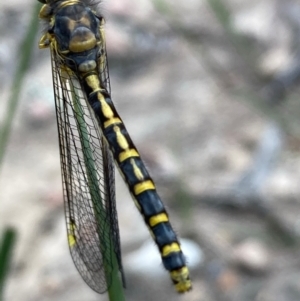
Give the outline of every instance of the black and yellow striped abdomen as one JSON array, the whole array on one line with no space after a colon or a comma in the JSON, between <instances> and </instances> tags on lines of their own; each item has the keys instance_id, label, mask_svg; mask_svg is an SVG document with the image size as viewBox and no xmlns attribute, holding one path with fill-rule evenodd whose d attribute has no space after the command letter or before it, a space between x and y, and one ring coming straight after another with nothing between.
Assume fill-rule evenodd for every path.
<instances>
[{"instance_id":1,"label":"black and yellow striped abdomen","mask_svg":"<svg viewBox=\"0 0 300 301\"><path fill-rule=\"evenodd\" d=\"M45 4L40 12L40 18L47 22L48 29L39 42L40 49L50 47L52 53L54 90L58 107L70 107L78 128L83 119L83 115L76 113L76 102L87 102L96 119L121 174L128 187L137 207L143 216L147 226L160 251L164 267L169 271L172 280L178 292L183 293L189 291L192 286L185 258L176 235L170 223L168 215L156 189L155 185L130 137L124 124L116 110L111 99L105 47L104 24L103 17L90 7L90 1L80 0L38 0ZM69 224L69 242L71 249L76 243L76 232L80 231L80 227L76 227L78 220L82 218L80 210L84 210L87 216L93 216L93 211L78 202L78 209L72 205L74 202L72 193L77 185L80 192L79 199L82 203L91 196L81 194L81 187L76 179L70 178L69 175L73 175L72 156L76 157L75 164L79 174L79 168L82 163L76 151L77 144L73 143L73 129L71 124L68 120L69 115L68 111L58 112L60 118L67 123L58 125L66 139L61 142L67 153L60 154L67 161L66 166L72 166L68 169L65 167L68 178L74 186L66 185L66 202L68 206L66 217ZM104 290L97 288L86 274L86 270L92 270L91 264L86 261L95 257L79 253L87 268L82 268L81 261L73 257L75 263L82 276L88 284L99 292ZM118 229L115 229L115 245L119 246L118 235ZM89 186L88 180L84 179L85 187ZM72 154L68 156L68 151L73 146ZM91 133L83 131L82 137ZM93 156L87 156L87 161ZM107 202L112 201L107 196ZM105 185L109 186L109 179ZM71 214L75 216L71 221ZM79 244L84 245L84 240ZM85 247L83 252L88 252ZM106 186L104 190L110 190ZM117 227L112 221L113 227ZM80 87L76 88L78 82Z\"/></svg>"},{"instance_id":2,"label":"black and yellow striped abdomen","mask_svg":"<svg viewBox=\"0 0 300 301\"><path fill-rule=\"evenodd\" d=\"M137 207L143 216L148 228L160 251L164 267L170 272L171 278L175 285L178 292L183 292L188 291L191 287L191 283L186 265L186 261L175 233L171 226L167 212L156 190L155 185L146 168L138 152L129 135L125 126L117 112L108 94L100 85L97 73L91 72L90 74L83 76L83 86L88 96L89 103L96 115L103 133L109 145L120 172L128 187Z\"/></svg>"}]
</instances>

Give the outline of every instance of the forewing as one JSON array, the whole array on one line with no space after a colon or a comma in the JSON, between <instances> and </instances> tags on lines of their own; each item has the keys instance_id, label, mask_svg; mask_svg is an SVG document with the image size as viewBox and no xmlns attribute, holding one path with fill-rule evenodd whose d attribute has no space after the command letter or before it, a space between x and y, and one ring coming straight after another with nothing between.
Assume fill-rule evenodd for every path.
<instances>
[{"instance_id":1,"label":"forewing","mask_svg":"<svg viewBox=\"0 0 300 301\"><path fill-rule=\"evenodd\" d=\"M102 293L109 287L111 280L110 276L113 268L112 251L116 253L121 273L122 271L118 227L115 200L114 171L112 157L105 142L102 137L96 120L88 105L77 78L73 72L64 66L58 55L52 49L52 69L59 138L65 210L69 246L74 263L85 282L95 291Z\"/></svg>"}]
</instances>

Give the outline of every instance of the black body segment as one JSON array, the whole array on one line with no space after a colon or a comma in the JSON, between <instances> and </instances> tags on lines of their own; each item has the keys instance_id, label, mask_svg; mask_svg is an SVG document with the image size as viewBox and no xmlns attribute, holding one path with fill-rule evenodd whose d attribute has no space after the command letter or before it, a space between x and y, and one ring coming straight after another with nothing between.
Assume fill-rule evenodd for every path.
<instances>
[{"instance_id":1,"label":"black body segment","mask_svg":"<svg viewBox=\"0 0 300 301\"><path fill-rule=\"evenodd\" d=\"M170 223L168 215L151 178L121 118L115 108L110 95L110 87L105 46L104 20L88 2L83 0L43 0L44 5L40 12L40 18L47 22L47 30L40 41L40 48L50 47L52 58L52 67L58 126L68 239L72 258L83 279L97 292L104 292L110 284L110 274L114 267L114 261L109 254L111 250L115 253L119 270L123 273L121 258L119 232L115 201L113 160L117 166L158 247L164 266L169 272L178 293L189 291L192 287L185 259L176 235Z\"/></svg>"}]
</instances>

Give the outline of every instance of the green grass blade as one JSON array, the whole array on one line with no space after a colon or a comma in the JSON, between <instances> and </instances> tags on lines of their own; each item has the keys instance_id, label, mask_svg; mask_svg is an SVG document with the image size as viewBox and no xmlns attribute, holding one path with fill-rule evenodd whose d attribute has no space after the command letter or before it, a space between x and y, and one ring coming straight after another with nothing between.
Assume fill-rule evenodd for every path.
<instances>
[{"instance_id":1,"label":"green grass blade","mask_svg":"<svg viewBox=\"0 0 300 301\"><path fill-rule=\"evenodd\" d=\"M4 300L3 299L3 294L5 282L8 273L14 246L15 245L16 237L16 232L15 230L11 228L7 228L4 233L2 237L2 240L0 246L0 301Z\"/></svg>"},{"instance_id":2,"label":"green grass blade","mask_svg":"<svg viewBox=\"0 0 300 301\"><path fill-rule=\"evenodd\" d=\"M34 7L32 14L30 23L21 45L19 45L19 62L14 79L12 85L12 91L8 103L7 111L4 118L3 125L1 126L0 139L0 167L2 163L4 155L8 140L12 125L13 117L15 114L19 99L19 96L25 75L29 67L30 59L33 50L36 45L35 40L38 30L38 19L37 17L41 4L37 2Z\"/></svg>"},{"instance_id":3,"label":"green grass blade","mask_svg":"<svg viewBox=\"0 0 300 301\"><path fill-rule=\"evenodd\" d=\"M107 210L102 207L102 203L101 194L99 188L99 184L97 179L96 168L94 162L94 156L91 148L89 144L88 131L87 126L84 119L84 110L80 102L80 98L76 94L73 87L72 93L74 109L76 113L75 115L77 119L78 130L82 144L84 160L85 163L90 192L94 209L94 211L99 228L103 230L103 237L108 237L111 239L112 228L111 230L109 225L106 221L102 220L101 215L98 211ZM105 248L105 243L100 243L103 239L99 234L100 248L104 258L112 257L113 268L111 273L107 274L111 269L111 267L104 266L106 276L108 283L111 279L112 283L108 290L109 300L112 301L126 301L123 292L123 287L119 276L117 259L115 254L113 248L109 249ZM95 208L101 208L99 210ZM111 244L113 246L112 241Z\"/></svg>"}]
</instances>

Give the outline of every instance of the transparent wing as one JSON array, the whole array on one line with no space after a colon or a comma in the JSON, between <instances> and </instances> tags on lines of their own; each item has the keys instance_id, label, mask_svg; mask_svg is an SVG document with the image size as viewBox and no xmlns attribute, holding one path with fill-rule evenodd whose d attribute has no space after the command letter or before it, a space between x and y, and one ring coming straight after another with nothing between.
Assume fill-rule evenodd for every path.
<instances>
[{"instance_id":1,"label":"transparent wing","mask_svg":"<svg viewBox=\"0 0 300 301\"><path fill-rule=\"evenodd\" d=\"M115 200L114 163L106 142L100 132L97 121L88 105L77 78L75 74L64 66L58 55L52 49L52 70L59 138L66 221L70 251L75 265L85 282L94 290L100 293L106 291L111 282L111 274L113 267L112 251L116 254L120 271L123 276L121 258L119 231ZM107 67L105 59L104 69L99 77L105 79L105 85L109 91L109 81Z\"/></svg>"}]
</instances>

